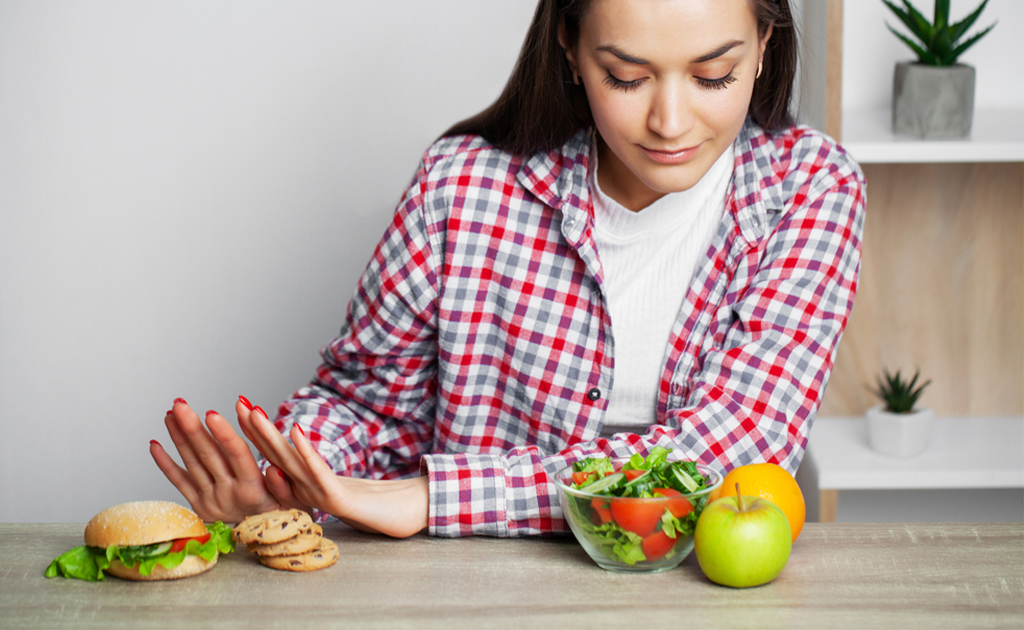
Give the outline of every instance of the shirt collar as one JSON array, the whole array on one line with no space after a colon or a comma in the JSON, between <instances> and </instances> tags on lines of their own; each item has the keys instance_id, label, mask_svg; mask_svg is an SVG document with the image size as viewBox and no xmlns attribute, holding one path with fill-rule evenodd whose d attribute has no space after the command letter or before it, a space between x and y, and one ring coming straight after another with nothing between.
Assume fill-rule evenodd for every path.
<instances>
[{"instance_id":1,"label":"shirt collar","mask_svg":"<svg viewBox=\"0 0 1024 630\"><path fill-rule=\"evenodd\" d=\"M589 130L580 130L559 148L551 151L537 153L525 160L517 176L520 183L530 192L547 205L562 212L564 217L563 231L570 240L578 238L592 218L588 181L592 135ZM783 168L777 157L775 143L770 134L748 118L738 135L735 145L735 162L733 182L732 209L744 238L751 242L757 241L766 233L773 216L783 209L781 175Z\"/></svg>"}]
</instances>

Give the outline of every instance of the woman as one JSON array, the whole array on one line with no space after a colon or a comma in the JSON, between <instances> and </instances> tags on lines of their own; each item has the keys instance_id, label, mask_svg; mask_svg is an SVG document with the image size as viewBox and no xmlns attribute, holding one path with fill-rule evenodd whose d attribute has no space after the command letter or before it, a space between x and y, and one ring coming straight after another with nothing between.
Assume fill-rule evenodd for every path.
<instances>
[{"instance_id":1,"label":"woman","mask_svg":"<svg viewBox=\"0 0 1024 630\"><path fill-rule=\"evenodd\" d=\"M281 405L276 423L242 397L236 406L240 428L267 460L260 467L223 417L210 412L204 425L180 398L164 420L186 467L179 467L155 441L150 450L158 465L204 519L232 520L278 507L302 507L324 518L331 514L358 528L390 535L531 535L565 530L550 473L585 455L626 456L662 445L721 470L752 462L771 461L796 471L856 292L865 183L859 169L833 142L810 129L793 126L788 109L794 73L796 40L786 0L541 0L509 85L493 107L455 126L429 149L359 284L340 336L327 346L315 380Z\"/></svg>"}]
</instances>

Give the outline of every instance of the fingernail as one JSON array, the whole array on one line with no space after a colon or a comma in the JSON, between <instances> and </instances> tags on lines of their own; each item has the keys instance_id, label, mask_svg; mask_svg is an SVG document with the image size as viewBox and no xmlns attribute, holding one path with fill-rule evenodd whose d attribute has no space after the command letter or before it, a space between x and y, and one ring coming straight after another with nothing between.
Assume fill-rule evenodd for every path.
<instances>
[{"instance_id":1,"label":"fingernail","mask_svg":"<svg viewBox=\"0 0 1024 630\"><path fill-rule=\"evenodd\" d=\"M212 414L216 414L217 412L214 410L209 410L205 412L205 416L207 417Z\"/></svg>"},{"instance_id":2,"label":"fingernail","mask_svg":"<svg viewBox=\"0 0 1024 630\"><path fill-rule=\"evenodd\" d=\"M282 470L278 468L274 469L276 470L279 476L283 479L285 479L285 476Z\"/></svg>"},{"instance_id":3,"label":"fingernail","mask_svg":"<svg viewBox=\"0 0 1024 630\"><path fill-rule=\"evenodd\" d=\"M302 427L297 424L294 424L293 426L298 429L298 430L303 437L305 437L305 434L302 428Z\"/></svg>"},{"instance_id":4,"label":"fingernail","mask_svg":"<svg viewBox=\"0 0 1024 630\"><path fill-rule=\"evenodd\" d=\"M252 408L254 409L252 410L257 411L261 414L266 418L269 419L269 417L267 413L259 406L256 406Z\"/></svg>"},{"instance_id":5,"label":"fingernail","mask_svg":"<svg viewBox=\"0 0 1024 630\"><path fill-rule=\"evenodd\" d=\"M244 396L239 395L239 400L246 408L247 409L251 411L253 407L252 403Z\"/></svg>"},{"instance_id":6,"label":"fingernail","mask_svg":"<svg viewBox=\"0 0 1024 630\"><path fill-rule=\"evenodd\" d=\"M150 444L152 445L161 446L159 442L155 440L150 440Z\"/></svg>"},{"instance_id":7,"label":"fingernail","mask_svg":"<svg viewBox=\"0 0 1024 630\"><path fill-rule=\"evenodd\" d=\"M167 415L171 415L173 414L173 410L169 410L164 414Z\"/></svg>"},{"instance_id":8,"label":"fingernail","mask_svg":"<svg viewBox=\"0 0 1024 630\"><path fill-rule=\"evenodd\" d=\"M188 404L186 400L180 397L173 400L175 404L179 403L188 405L186 404Z\"/></svg>"}]
</instances>

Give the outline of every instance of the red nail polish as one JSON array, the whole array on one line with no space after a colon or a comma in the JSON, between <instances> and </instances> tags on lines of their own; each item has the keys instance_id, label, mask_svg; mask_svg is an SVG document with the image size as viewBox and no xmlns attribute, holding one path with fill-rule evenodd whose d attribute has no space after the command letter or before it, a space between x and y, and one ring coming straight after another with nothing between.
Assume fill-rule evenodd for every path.
<instances>
[{"instance_id":1,"label":"red nail polish","mask_svg":"<svg viewBox=\"0 0 1024 630\"><path fill-rule=\"evenodd\" d=\"M256 406L252 408L254 409L252 410L257 411L261 414L266 418L269 419L269 417L267 413L259 406Z\"/></svg>"},{"instance_id":2,"label":"red nail polish","mask_svg":"<svg viewBox=\"0 0 1024 630\"><path fill-rule=\"evenodd\" d=\"M294 424L293 426L298 429L298 430L305 438L305 434L302 428L302 427L297 424Z\"/></svg>"},{"instance_id":3,"label":"red nail polish","mask_svg":"<svg viewBox=\"0 0 1024 630\"><path fill-rule=\"evenodd\" d=\"M246 408L247 409L251 411L253 407L252 403L244 396L239 395L239 400Z\"/></svg>"},{"instance_id":4,"label":"red nail polish","mask_svg":"<svg viewBox=\"0 0 1024 630\"><path fill-rule=\"evenodd\" d=\"M152 445L161 446L158 441L154 440L150 440L150 444Z\"/></svg>"},{"instance_id":5,"label":"red nail polish","mask_svg":"<svg viewBox=\"0 0 1024 630\"><path fill-rule=\"evenodd\" d=\"M214 414L218 413L214 410L208 410L207 412L206 410L205 416L207 417L212 414Z\"/></svg>"},{"instance_id":6,"label":"red nail polish","mask_svg":"<svg viewBox=\"0 0 1024 630\"><path fill-rule=\"evenodd\" d=\"M180 397L173 400L175 404L179 403L188 405L186 404L188 404L186 400Z\"/></svg>"},{"instance_id":7,"label":"red nail polish","mask_svg":"<svg viewBox=\"0 0 1024 630\"><path fill-rule=\"evenodd\" d=\"M283 479L285 479L285 476L282 470L278 468L276 468L276 470L279 476Z\"/></svg>"},{"instance_id":8,"label":"red nail polish","mask_svg":"<svg viewBox=\"0 0 1024 630\"><path fill-rule=\"evenodd\" d=\"M173 414L173 410L168 410L165 414L165 416L168 416Z\"/></svg>"}]
</instances>

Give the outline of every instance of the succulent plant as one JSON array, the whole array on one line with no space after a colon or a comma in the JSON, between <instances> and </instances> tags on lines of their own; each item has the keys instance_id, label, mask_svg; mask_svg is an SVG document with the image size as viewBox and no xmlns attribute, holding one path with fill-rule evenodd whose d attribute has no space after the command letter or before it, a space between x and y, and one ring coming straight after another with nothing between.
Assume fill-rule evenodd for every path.
<instances>
[{"instance_id":1,"label":"succulent plant","mask_svg":"<svg viewBox=\"0 0 1024 630\"><path fill-rule=\"evenodd\" d=\"M931 379L916 387L919 376L919 370L915 372L913 378L908 382L904 381L899 370L892 376L886 368L884 372L884 378L878 377L878 389L874 392L886 405L886 410L895 413L909 413L913 411L917 401L926 386L930 385Z\"/></svg>"},{"instance_id":2,"label":"succulent plant","mask_svg":"<svg viewBox=\"0 0 1024 630\"><path fill-rule=\"evenodd\" d=\"M988 0L984 0L978 8L961 21L953 24L949 23L950 0L935 0L933 22L929 22L908 0L902 0L905 10L889 0L882 0L920 41L920 45L887 24L885 25L917 54L919 63L936 66L947 66L955 64L958 57L990 31L994 27L995 23L982 31L961 42L961 39L971 27L987 4Z\"/></svg>"}]
</instances>

